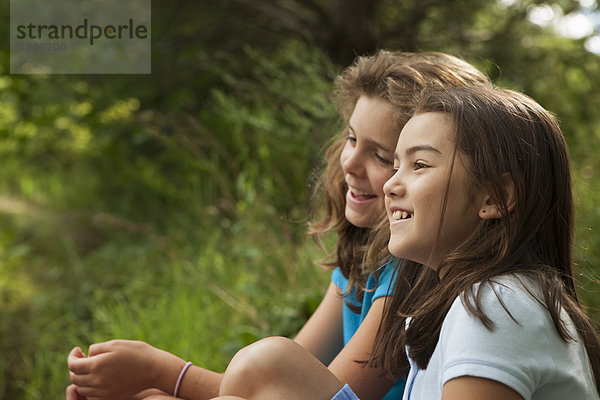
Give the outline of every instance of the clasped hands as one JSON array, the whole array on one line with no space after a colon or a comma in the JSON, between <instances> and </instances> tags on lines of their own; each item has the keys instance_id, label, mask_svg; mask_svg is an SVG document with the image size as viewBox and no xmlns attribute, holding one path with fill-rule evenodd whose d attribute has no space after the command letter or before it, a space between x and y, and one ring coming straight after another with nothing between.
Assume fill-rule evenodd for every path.
<instances>
[{"instance_id":1,"label":"clasped hands","mask_svg":"<svg viewBox=\"0 0 600 400\"><path fill-rule=\"evenodd\" d=\"M67 358L71 383L66 390L66 400L154 400L175 399L163 391L154 388L159 376L160 359L162 351L140 341L114 340L106 342L90 345L88 357L79 347L74 347Z\"/></svg>"}]
</instances>

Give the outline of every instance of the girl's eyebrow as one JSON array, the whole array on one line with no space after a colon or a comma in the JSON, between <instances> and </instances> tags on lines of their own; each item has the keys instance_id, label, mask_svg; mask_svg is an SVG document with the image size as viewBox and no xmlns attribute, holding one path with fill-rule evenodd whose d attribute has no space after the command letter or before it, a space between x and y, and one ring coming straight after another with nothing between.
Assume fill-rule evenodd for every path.
<instances>
[{"instance_id":1,"label":"girl's eyebrow","mask_svg":"<svg viewBox=\"0 0 600 400\"><path fill-rule=\"evenodd\" d=\"M409 148L404 152L406 155L410 155L420 151L424 151L431 152L438 154L442 154L443 153L434 147L429 145L417 145ZM394 153L394 160L396 160L400 157L398 157L397 153Z\"/></svg>"}]
</instances>

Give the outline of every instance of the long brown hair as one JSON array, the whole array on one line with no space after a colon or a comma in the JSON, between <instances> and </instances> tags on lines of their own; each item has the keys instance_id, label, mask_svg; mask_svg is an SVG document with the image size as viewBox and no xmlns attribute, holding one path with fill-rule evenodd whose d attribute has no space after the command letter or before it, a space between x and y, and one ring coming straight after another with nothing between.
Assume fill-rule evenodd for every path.
<instances>
[{"instance_id":1,"label":"long brown hair","mask_svg":"<svg viewBox=\"0 0 600 400\"><path fill-rule=\"evenodd\" d=\"M399 271L399 284L413 280L398 287L390 303L377 336L371 361L375 364L381 363L394 376L406 370L405 346L409 347L409 355L421 369L426 368L438 341L442 324L454 300L460 295L465 308L490 329L494 324L483 311L477 283L489 282L495 277L509 273L517 273L529 278L541 289L542 298L536 297L547 309L559 334L565 341L575 339L569 335L565 322L560 319L560 310L566 310L587 350L597 384L600 380L600 351L598 334L579 304L574 283L572 258L573 210L569 156L565 140L554 116L529 97L510 90L464 87L428 93L417 108L416 113L437 112L447 113L454 122L455 158L458 153L468 162L469 185L487 188L502 217L497 219L482 219L472 235L442 261L437 274L426 268L411 263ZM514 189L514 210L509 207L510 194L507 188L507 178ZM406 328L406 317L412 317L410 325ZM419 268L421 276L415 281Z\"/></svg>"},{"instance_id":2,"label":"long brown hair","mask_svg":"<svg viewBox=\"0 0 600 400\"><path fill-rule=\"evenodd\" d=\"M380 51L373 55L359 57L336 78L333 99L337 109L344 121L344 128L332 141L325 155L325 166L316 182L313 198L313 215L309 225L309 233L323 249L322 237L329 233L337 233L337 244L334 252L328 252L326 257L317 261L320 265L330 268L340 267L343 274L349 281L347 294L354 287L357 298L361 301L367 276L374 271L388 259L387 243L389 236L384 209L378 221L374 221L373 228L359 228L348 222L345 217L345 196L347 188L340 162L340 156L347 138L347 124L358 99L362 96L383 100L394 107L398 135L412 114L415 97L426 87L451 87L469 85L491 85L488 79L472 65L454 56L436 52L417 53Z\"/></svg>"}]
</instances>

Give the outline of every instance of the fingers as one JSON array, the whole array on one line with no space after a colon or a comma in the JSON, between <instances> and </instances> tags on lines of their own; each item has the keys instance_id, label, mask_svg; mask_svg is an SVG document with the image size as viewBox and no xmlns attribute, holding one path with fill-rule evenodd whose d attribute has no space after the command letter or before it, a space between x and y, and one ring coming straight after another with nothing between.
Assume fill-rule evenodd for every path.
<instances>
[{"instance_id":1,"label":"fingers","mask_svg":"<svg viewBox=\"0 0 600 400\"><path fill-rule=\"evenodd\" d=\"M72 385L68 386L66 390L66 400L98 400L102 394L102 389L96 387L94 383L96 379L91 373L97 360L87 357L78 346L71 350L68 357L69 375Z\"/></svg>"},{"instance_id":2,"label":"fingers","mask_svg":"<svg viewBox=\"0 0 600 400\"><path fill-rule=\"evenodd\" d=\"M70 371L79 374L85 374L89 373L89 360L81 350L79 347L74 347L71 351L68 356L67 362Z\"/></svg>"},{"instance_id":3,"label":"fingers","mask_svg":"<svg viewBox=\"0 0 600 400\"><path fill-rule=\"evenodd\" d=\"M123 340L115 339L110 341L92 344L89 348L89 355L90 357L124 348L127 349L134 349L139 346L142 342L130 340Z\"/></svg>"},{"instance_id":4,"label":"fingers","mask_svg":"<svg viewBox=\"0 0 600 400\"><path fill-rule=\"evenodd\" d=\"M68 398L65 400L99 400L114 399L115 397L108 392L105 387L101 387L94 385L90 383L86 384L75 384L71 385L74 386L79 397ZM120 399L124 399L126 397L119 397Z\"/></svg>"},{"instance_id":5,"label":"fingers","mask_svg":"<svg viewBox=\"0 0 600 400\"><path fill-rule=\"evenodd\" d=\"M81 390L83 387L90 386L92 383L90 374L80 374L70 371L69 373L69 377L72 384L76 385L78 388L78 393L81 393Z\"/></svg>"},{"instance_id":6,"label":"fingers","mask_svg":"<svg viewBox=\"0 0 600 400\"><path fill-rule=\"evenodd\" d=\"M73 348L69 354L69 357L81 358L85 358L86 356L82 351L80 347L77 346Z\"/></svg>"},{"instance_id":7,"label":"fingers","mask_svg":"<svg viewBox=\"0 0 600 400\"><path fill-rule=\"evenodd\" d=\"M116 342L115 340L111 340L111 341L92 344L89 348L89 356L91 357L100 354L108 352L112 350Z\"/></svg>"},{"instance_id":8,"label":"fingers","mask_svg":"<svg viewBox=\"0 0 600 400\"><path fill-rule=\"evenodd\" d=\"M71 384L67 387L65 392L66 398L66 400L86 400L86 398L80 395L78 391L78 389L76 385Z\"/></svg>"}]
</instances>

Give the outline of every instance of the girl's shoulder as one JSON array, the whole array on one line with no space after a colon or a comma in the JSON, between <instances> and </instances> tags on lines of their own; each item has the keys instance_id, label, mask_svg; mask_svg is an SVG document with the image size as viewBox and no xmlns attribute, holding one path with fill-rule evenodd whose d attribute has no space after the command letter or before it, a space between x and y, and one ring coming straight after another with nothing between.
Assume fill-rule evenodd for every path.
<instances>
[{"instance_id":1,"label":"girl's shoulder","mask_svg":"<svg viewBox=\"0 0 600 400\"><path fill-rule=\"evenodd\" d=\"M391 279L391 277L396 275L399 268L401 268L405 260L398 259L393 256L391 259L384 263L371 274L371 275L379 277L379 278L384 277L384 279Z\"/></svg>"},{"instance_id":2,"label":"girl's shoulder","mask_svg":"<svg viewBox=\"0 0 600 400\"><path fill-rule=\"evenodd\" d=\"M543 304L544 295L538 283L534 280L524 275L518 274L506 274L492 278L488 281L475 284L471 289L464 292L454 301L453 308L459 302L464 306L467 301L475 307L477 298L484 312L488 309L491 311L498 311L502 309L510 312L510 308L515 310L523 308L523 312L531 312L538 313L546 309Z\"/></svg>"},{"instance_id":3,"label":"girl's shoulder","mask_svg":"<svg viewBox=\"0 0 600 400\"><path fill-rule=\"evenodd\" d=\"M531 398L534 393L540 398L549 399L594 399L598 396L589 388L594 386L585 349L580 341L573 324L566 311L561 310L560 319L574 339L566 341L561 338L555 327L550 314L544 305L541 289L535 281L523 275L514 274L497 277L488 282L477 284L455 299L443 323L437 348L432 359L434 365L438 364L444 372L444 381L461 376L468 375L497 380L513 388L525 398ZM480 310L489 320L489 325L477 314L473 310Z\"/></svg>"},{"instance_id":4,"label":"girl's shoulder","mask_svg":"<svg viewBox=\"0 0 600 400\"><path fill-rule=\"evenodd\" d=\"M461 324L467 322L484 327L491 332L498 330L506 332L515 331L526 331L530 334L537 332L548 332L554 325L551 317L543 302L544 297L538 284L533 280L525 276L516 274L511 274L496 277L489 281L476 284L455 299L447 315L442 330L457 322Z\"/></svg>"}]
</instances>

